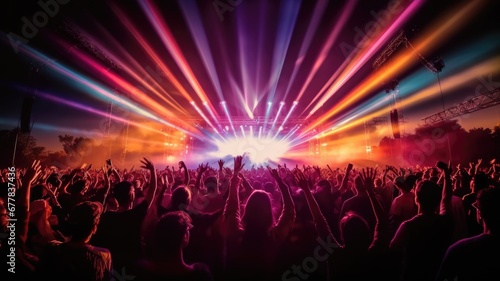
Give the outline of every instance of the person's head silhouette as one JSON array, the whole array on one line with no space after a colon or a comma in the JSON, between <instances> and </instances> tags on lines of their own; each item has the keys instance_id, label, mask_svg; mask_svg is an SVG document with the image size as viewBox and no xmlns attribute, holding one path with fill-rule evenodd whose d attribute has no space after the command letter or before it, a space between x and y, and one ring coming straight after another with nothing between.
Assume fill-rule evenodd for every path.
<instances>
[{"instance_id":1,"label":"person's head silhouette","mask_svg":"<svg viewBox=\"0 0 500 281\"><path fill-rule=\"evenodd\" d=\"M249 230L253 232L263 233L267 233L270 229L274 222L272 210L272 206L271 199L268 193L264 191L259 190L255 190L249 197L246 204L242 221L247 231Z\"/></svg>"},{"instance_id":2,"label":"person's head silhouette","mask_svg":"<svg viewBox=\"0 0 500 281\"><path fill-rule=\"evenodd\" d=\"M165 214L159 219L156 228L156 241L155 252L157 258L168 258L173 256L182 257L181 252L189 244L190 234L189 230L193 227L191 218L188 214L182 211L173 211Z\"/></svg>"},{"instance_id":3,"label":"person's head silhouette","mask_svg":"<svg viewBox=\"0 0 500 281\"><path fill-rule=\"evenodd\" d=\"M418 207L420 213L426 212L431 213L436 211L441 201L441 195L442 191L438 184L433 181L429 180L425 180L418 183L416 187L416 192L415 201Z\"/></svg>"},{"instance_id":4,"label":"person's head silhouette","mask_svg":"<svg viewBox=\"0 0 500 281\"><path fill-rule=\"evenodd\" d=\"M127 209L129 209L133 207L133 203L135 198L135 192L134 187L131 182L125 181L123 181L116 184L113 189L113 194L118 203L120 208Z\"/></svg>"},{"instance_id":5,"label":"person's head silhouette","mask_svg":"<svg viewBox=\"0 0 500 281\"><path fill-rule=\"evenodd\" d=\"M478 223L482 224L484 232L498 233L500 226L500 188L493 187L495 188L487 188L483 189L479 192L477 196L476 201L473 205L477 210L476 215Z\"/></svg>"},{"instance_id":6,"label":"person's head silhouette","mask_svg":"<svg viewBox=\"0 0 500 281\"><path fill-rule=\"evenodd\" d=\"M73 208L69 214L69 220L68 218L70 235L73 241L83 241L88 242L91 236L96 232L100 219L100 217L103 211L103 205L97 202L85 201L80 203Z\"/></svg>"},{"instance_id":7,"label":"person's head silhouette","mask_svg":"<svg viewBox=\"0 0 500 281\"><path fill-rule=\"evenodd\" d=\"M192 198L190 189L187 187L182 185L178 187L172 192L171 204L170 202L172 209L177 210L183 211L184 210L190 205Z\"/></svg>"}]
</instances>

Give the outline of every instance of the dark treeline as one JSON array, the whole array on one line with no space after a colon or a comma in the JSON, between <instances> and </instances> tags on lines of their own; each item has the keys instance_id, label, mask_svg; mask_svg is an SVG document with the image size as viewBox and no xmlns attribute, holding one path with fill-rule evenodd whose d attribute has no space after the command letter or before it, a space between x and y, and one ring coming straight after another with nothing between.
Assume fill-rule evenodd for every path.
<instances>
[{"instance_id":1,"label":"dark treeline","mask_svg":"<svg viewBox=\"0 0 500 281\"><path fill-rule=\"evenodd\" d=\"M473 128L467 131L455 120L453 120L430 126L422 126L416 129L414 133L404 135L399 139L384 137L380 142L378 147L373 147L374 161L386 164L405 166L427 166L443 159L449 160L453 163L466 165L479 159L489 160L494 159L500 159L500 125L493 128ZM119 160L123 158L125 152L122 137L106 140L98 140L84 136L59 135L58 139L61 149L57 151L51 151L42 146L38 145L35 137L25 133L18 133L18 129L11 130L0 130L0 167L6 167L12 164L13 157L17 166L26 167L35 159L39 159L44 166L54 166L61 169L78 167L85 163L101 163L108 158L113 158L118 164L127 165ZM141 157L141 153L127 152L128 159L137 159ZM17 143L15 159L13 155L17 136ZM450 160L449 149L453 152Z\"/></svg>"}]
</instances>

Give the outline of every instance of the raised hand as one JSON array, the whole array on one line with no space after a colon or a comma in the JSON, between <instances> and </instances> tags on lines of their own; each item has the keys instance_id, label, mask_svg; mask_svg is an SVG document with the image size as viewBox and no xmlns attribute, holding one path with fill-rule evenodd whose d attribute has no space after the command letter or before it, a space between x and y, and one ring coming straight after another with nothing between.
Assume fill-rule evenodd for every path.
<instances>
[{"instance_id":1,"label":"raised hand","mask_svg":"<svg viewBox=\"0 0 500 281\"><path fill-rule=\"evenodd\" d=\"M299 169L294 169L292 173L300 189L301 189L304 191L310 191L309 186L309 181L308 179L303 172Z\"/></svg>"},{"instance_id":2,"label":"raised hand","mask_svg":"<svg viewBox=\"0 0 500 281\"><path fill-rule=\"evenodd\" d=\"M101 168L101 170L103 173L106 186L110 183L109 174L108 172L109 168L110 167L104 166L105 167Z\"/></svg>"},{"instance_id":3,"label":"raised hand","mask_svg":"<svg viewBox=\"0 0 500 281\"><path fill-rule=\"evenodd\" d=\"M152 172L155 172L155 168L152 162L146 158L144 156L143 160L141 160L142 165L141 168L146 169Z\"/></svg>"},{"instance_id":4,"label":"raised hand","mask_svg":"<svg viewBox=\"0 0 500 281\"><path fill-rule=\"evenodd\" d=\"M450 167L445 163L441 161L439 161L436 163L436 167L441 171L446 173L450 173L451 171Z\"/></svg>"},{"instance_id":5,"label":"raised hand","mask_svg":"<svg viewBox=\"0 0 500 281\"><path fill-rule=\"evenodd\" d=\"M198 173L202 174L208 170L208 161L205 166L203 164L199 164L198 169Z\"/></svg>"},{"instance_id":6,"label":"raised hand","mask_svg":"<svg viewBox=\"0 0 500 281\"><path fill-rule=\"evenodd\" d=\"M319 177L320 175L321 177L321 169L320 167L316 165L317 166L312 166L312 167Z\"/></svg>"},{"instance_id":7,"label":"raised hand","mask_svg":"<svg viewBox=\"0 0 500 281\"><path fill-rule=\"evenodd\" d=\"M34 160L30 168L28 168L23 177L23 181L27 182L25 183L33 184L38 178L41 174L42 171L41 170L40 160Z\"/></svg>"},{"instance_id":8,"label":"raised hand","mask_svg":"<svg viewBox=\"0 0 500 281\"><path fill-rule=\"evenodd\" d=\"M16 173L16 179L20 179L23 178L23 174L25 173L22 173L22 169L16 169L15 175Z\"/></svg>"},{"instance_id":9,"label":"raised hand","mask_svg":"<svg viewBox=\"0 0 500 281\"><path fill-rule=\"evenodd\" d=\"M112 161L111 159L107 159L106 162L106 163L109 167L110 168L114 167L113 166Z\"/></svg>"},{"instance_id":10,"label":"raised hand","mask_svg":"<svg viewBox=\"0 0 500 281\"><path fill-rule=\"evenodd\" d=\"M239 155L234 158L234 172L233 176L237 176L243 168L245 164L241 162L243 162L243 156L241 156Z\"/></svg>"},{"instance_id":11,"label":"raised hand","mask_svg":"<svg viewBox=\"0 0 500 281\"><path fill-rule=\"evenodd\" d=\"M274 179L278 181L278 180L282 180L277 169L274 169L269 166L266 166L270 174Z\"/></svg>"},{"instance_id":12,"label":"raised hand","mask_svg":"<svg viewBox=\"0 0 500 281\"><path fill-rule=\"evenodd\" d=\"M359 175L360 176L365 187L368 192L374 192L374 181L376 177L377 173L377 170L373 168L367 168L366 170L363 168Z\"/></svg>"},{"instance_id":13,"label":"raised hand","mask_svg":"<svg viewBox=\"0 0 500 281\"><path fill-rule=\"evenodd\" d=\"M184 168L185 170L186 166L185 164L184 161L179 161L178 165L179 169L180 170Z\"/></svg>"},{"instance_id":14,"label":"raised hand","mask_svg":"<svg viewBox=\"0 0 500 281\"><path fill-rule=\"evenodd\" d=\"M404 177L406 173L406 170L402 167L400 167L400 174L399 172L400 176Z\"/></svg>"},{"instance_id":15,"label":"raised hand","mask_svg":"<svg viewBox=\"0 0 500 281\"><path fill-rule=\"evenodd\" d=\"M333 175L334 173L334 172L329 165L328 163L327 165L326 165L329 170Z\"/></svg>"},{"instance_id":16,"label":"raised hand","mask_svg":"<svg viewBox=\"0 0 500 281\"><path fill-rule=\"evenodd\" d=\"M220 170L222 170L225 163L221 158L219 161L218 159L218 165Z\"/></svg>"}]
</instances>

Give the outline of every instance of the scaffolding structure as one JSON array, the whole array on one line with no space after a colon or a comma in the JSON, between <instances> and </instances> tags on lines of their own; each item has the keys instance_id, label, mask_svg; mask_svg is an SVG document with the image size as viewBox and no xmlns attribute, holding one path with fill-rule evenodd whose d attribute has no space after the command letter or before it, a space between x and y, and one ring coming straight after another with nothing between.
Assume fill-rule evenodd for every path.
<instances>
[{"instance_id":1,"label":"scaffolding structure","mask_svg":"<svg viewBox=\"0 0 500 281\"><path fill-rule=\"evenodd\" d=\"M449 120L462 115L467 114L487 108L500 104L500 88L498 88L493 90L474 97L449 108L439 112L431 115L422 119L425 125L430 125L438 123L444 121Z\"/></svg>"},{"instance_id":2,"label":"scaffolding structure","mask_svg":"<svg viewBox=\"0 0 500 281\"><path fill-rule=\"evenodd\" d=\"M422 64L432 72L436 73L440 72L439 66L439 62L440 58L436 58L436 60L432 62L428 61L425 57L416 50L408 39L404 31L402 29L398 34L386 47L380 55L376 58L372 64L372 69L377 69L384 64L387 59L402 45L408 48L411 48L414 54L418 57Z\"/></svg>"}]
</instances>

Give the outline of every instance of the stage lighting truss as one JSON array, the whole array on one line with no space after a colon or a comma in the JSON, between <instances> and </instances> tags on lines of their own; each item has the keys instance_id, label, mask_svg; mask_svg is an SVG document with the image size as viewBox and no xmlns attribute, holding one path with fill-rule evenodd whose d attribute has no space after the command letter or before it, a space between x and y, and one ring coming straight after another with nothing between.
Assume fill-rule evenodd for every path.
<instances>
[{"instance_id":1,"label":"stage lighting truss","mask_svg":"<svg viewBox=\"0 0 500 281\"><path fill-rule=\"evenodd\" d=\"M408 39L404 31L402 29L398 34L384 49L381 53L374 61L372 64L372 69L377 69L382 66L401 45L411 49L413 52L419 59L424 66L434 73L439 73L444 67L444 63L441 57L436 57L431 63L421 54L417 51Z\"/></svg>"},{"instance_id":2,"label":"stage lighting truss","mask_svg":"<svg viewBox=\"0 0 500 281\"><path fill-rule=\"evenodd\" d=\"M467 114L487 108L500 104L500 87L493 90L480 95L439 112L422 119L426 125L430 125L438 123L447 120L449 120L462 115Z\"/></svg>"},{"instance_id":3,"label":"stage lighting truss","mask_svg":"<svg viewBox=\"0 0 500 281\"><path fill-rule=\"evenodd\" d=\"M241 126L245 127L254 126L254 128L260 126L271 126L274 122L274 118L267 118L264 116L256 116L252 119L245 117L233 117L229 118L221 116L216 122L223 128L227 127L231 129L231 124L236 128ZM282 126L282 131L293 128L297 125L303 126L307 123L305 118L293 118L291 117L287 119L283 118L278 118L275 123L277 130L281 125L281 124L285 123L283 127ZM205 121L197 117L186 118L190 123L195 124L198 126L204 127Z\"/></svg>"}]
</instances>

